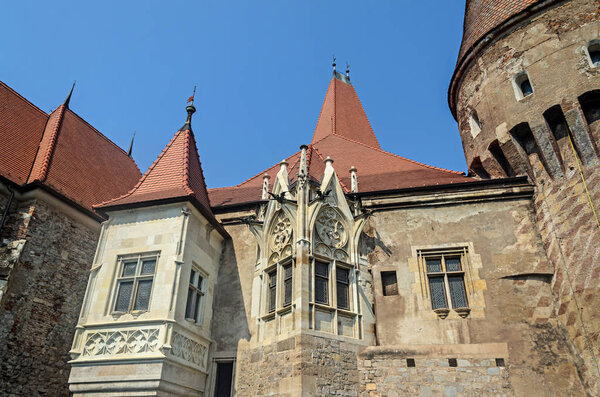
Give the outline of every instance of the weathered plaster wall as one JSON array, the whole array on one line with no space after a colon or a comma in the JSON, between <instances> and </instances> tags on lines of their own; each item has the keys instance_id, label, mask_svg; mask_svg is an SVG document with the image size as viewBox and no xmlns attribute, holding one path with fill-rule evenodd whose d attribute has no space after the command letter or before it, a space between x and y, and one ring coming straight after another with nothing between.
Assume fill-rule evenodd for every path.
<instances>
[{"instance_id":1,"label":"weathered plaster wall","mask_svg":"<svg viewBox=\"0 0 600 397\"><path fill-rule=\"evenodd\" d=\"M89 266L92 260L98 235L96 230L90 229L38 199L18 203L16 210L12 211L8 224L2 235L2 241L9 243L5 247L11 249L11 241L17 241L22 251L11 258L12 270L9 275L7 289L0 302L0 390L9 395L68 395L69 351L86 285Z\"/></svg>"},{"instance_id":2,"label":"weathered plaster wall","mask_svg":"<svg viewBox=\"0 0 600 397\"><path fill-rule=\"evenodd\" d=\"M600 206L600 169L598 157L600 146L600 121L587 124L578 99L580 95L600 88L600 67L591 66L585 50L586 43L600 38L600 4L592 0L567 1L520 25L495 40L479 53L460 84L456 108L463 145L468 163L479 157L484 168L493 177L506 175L487 147L496 139L515 174L528 174L536 185L535 208L538 226L555 275L552 282L554 309L562 332L567 338L572 357L589 393L600 395L600 269L597 262L600 257L600 229L596 223L586 192L584 180L597 213ZM561 106L578 152L579 162L575 157L568 138L554 140L542 113L555 104ZM528 156L508 132L523 121L528 123L539 151ZM520 100L515 98L512 80L517 72L527 71L534 90L533 94ZM469 116L475 109L481 123L481 133L474 134L469 124ZM577 170L582 167L583 179Z\"/></svg>"},{"instance_id":3,"label":"weathered plaster wall","mask_svg":"<svg viewBox=\"0 0 600 397\"><path fill-rule=\"evenodd\" d=\"M446 206L390 210L378 212L370 219L365 232L367 236L378 236L378 241L372 241L369 259L373 271L378 343L383 346L406 344L450 344L507 343L509 352L507 363L510 373L510 382L517 395L530 394L529 389L542 391L549 387L559 390L582 390L576 367L571 359L563 330L556 325L550 281L553 269L546 258L542 241L536 229L536 219L529 199L519 199ZM442 248L465 245L469 252L471 268L465 276L471 313L464 319L452 310L446 319L440 318L431 308L427 285L423 285L424 279L420 274L415 250L421 247ZM399 296L383 296L379 272L395 270L397 274Z\"/></svg>"}]
</instances>

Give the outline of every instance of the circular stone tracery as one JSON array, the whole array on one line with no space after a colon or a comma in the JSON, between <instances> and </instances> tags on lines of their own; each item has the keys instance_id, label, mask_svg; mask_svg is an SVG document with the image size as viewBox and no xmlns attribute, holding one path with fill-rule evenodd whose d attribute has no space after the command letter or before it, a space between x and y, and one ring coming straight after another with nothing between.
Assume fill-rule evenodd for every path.
<instances>
[{"instance_id":1,"label":"circular stone tracery","mask_svg":"<svg viewBox=\"0 0 600 397\"><path fill-rule=\"evenodd\" d=\"M346 244L348 239L348 235L340 214L334 209L329 207L322 210L316 220L315 228L318 235L322 242L332 247L339 248L343 248Z\"/></svg>"}]
</instances>

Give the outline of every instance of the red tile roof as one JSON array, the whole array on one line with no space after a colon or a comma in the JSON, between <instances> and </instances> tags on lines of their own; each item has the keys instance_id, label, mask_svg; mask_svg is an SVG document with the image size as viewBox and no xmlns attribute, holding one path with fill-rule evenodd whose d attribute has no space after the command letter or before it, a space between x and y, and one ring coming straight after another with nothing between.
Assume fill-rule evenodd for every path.
<instances>
[{"instance_id":1,"label":"red tile roof","mask_svg":"<svg viewBox=\"0 0 600 397\"><path fill-rule=\"evenodd\" d=\"M210 213L210 204L200 161L197 150L195 139L190 127L186 127L179 130L138 183L127 193L122 196L103 203L95 207L105 210L109 208L177 199L191 199L196 201L204 211Z\"/></svg>"},{"instance_id":2,"label":"red tile roof","mask_svg":"<svg viewBox=\"0 0 600 397\"><path fill-rule=\"evenodd\" d=\"M354 88L350 83L347 77L335 71L330 83L320 113L312 140L313 143L318 141L331 134L343 136L368 145L373 147L380 148L379 144Z\"/></svg>"},{"instance_id":3,"label":"red tile roof","mask_svg":"<svg viewBox=\"0 0 600 397\"><path fill-rule=\"evenodd\" d=\"M48 116L48 115L25 99L1 81L0 84L0 175L17 185L25 184L36 154Z\"/></svg>"},{"instance_id":4,"label":"red tile roof","mask_svg":"<svg viewBox=\"0 0 600 397\"><path fill-rule=\"evenodd\" d=\"M23 188L36 185L40 185L98 217L91 206L95 204L123 194L129 190L139 179L141 175L134 161L120 148L64 105L59 106L49 116L28 102L3 83L0 83L0 129L2 133L0 141L0 175Z\"/></svg>"},{"instance_id":5,"label":"red tile roof","mask_svg":"<svg viewBox=\"0 0 600 397\"><path fill-rule=\"evenodd\" d=\"M462 173L434 167L401 157L381 149L352 86L334 77L330 83L313 138L308 150L307 156L309 177L317 182L322 180L324 169L324 161L329 155L334 161L333 166L346 192L349 192L350 182L349 168L354 165L357 169L359 192L367 192L450 184L475 181ZM209 190L212 207L235 205L261 200L263 175L267 173L273 177L281 167L277 164L234 187L214 188ZM289 165L289 175L291 182L295 181L299 165L300 151L286 158ZM323 121L333 116L336 127L327 129Z\"/></svg>"}]
</instances>

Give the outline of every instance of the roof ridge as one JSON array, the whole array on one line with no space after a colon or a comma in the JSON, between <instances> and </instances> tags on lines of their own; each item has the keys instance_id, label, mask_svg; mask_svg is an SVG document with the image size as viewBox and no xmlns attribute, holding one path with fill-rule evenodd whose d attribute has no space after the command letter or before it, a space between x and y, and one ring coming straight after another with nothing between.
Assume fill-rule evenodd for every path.
<instances>
[{"instance_id":1,"label":"roof ridge","mask_svg":"<svg viewBox=\"0 0 600 397\"><path fill-rule=\"evenodd\" d=\"M239 187L244 184L257 177L267 170L276 166L277 164L274 165L267 168L267 169L260 172L250 177L236 185L232 186L225 186L228 187ZM293 153L293 154L289 156L284 158L286 161L300 152L301 151L298 151ZM224 187L219 187L222 188L226 188ZM214 189L218 189L216 188L211 188Z\"/></svg>"},{"instance_id":2,"label":"roof ridge","mask_svg":"<svg viewBox=\"0 0 600 397\"><path fill-rule=\"evenodd\" d=\"M0 80L0 84L4 85L4 86L19 98L32 107L36 110L48 117L50 115L49 114L45 112L24 97L7 84L4 82Z\"/></svg>"},{"instance_id":3,"label":"roof ridge","mask_svg":"<svg viewBox=\"0 0 600 397\"><path fill-rule=\"evenodd\" d=\"M65 108L68 110L75 116L88 126L97 134L115 147L119 149L121 151L131 160L138 170L141 174L141 172L137 164L133 158L133 157L128 156L126 151L98 130L92 125L88 122L85 119L69 108ZM63 106L65 105L61 105L59 106Z\"/></svg>"},{"instance_id":4,"label":"roof ridge","mask_svg":"<svg viewBox=\"0 0 600 397\"><path fill-rule=\"evenodd\" d=\"M39 180L40 182L46 179L50 163L50 161L56 145L58 134L60 128L62 123L61 122L64 117L64 112L65 108L64 105L60 105L57 109L50 114L48 120L48 122L56 110L57 112L57 116L56 125L52 129L50 133L48 145L45 153L43 153L43 159L41 167L39 173L34 177L32 181ZM41 146L41 142L43 141L44 134L46 126L42 134L42 138L39 145ZM33 162L35 165L35 157ZM36 156L37 159L37 153Z\"/></svg>"},{"instance_id":5,"label":"roof ridge","mask_svg":"<svg viewBox=\"0 0 600 397\"><path fill-rule=\"evenodd\" d=\"M193 190L190 186L189 175L189 168L190 164L189 153L190 147L189 143L190 139L191 131L188 129L182 132L186 134L184 138L184 147L183 162L184 160L183 185L184 189L188 194L192 195L194 194Z\"/></svg>"},{"instance_id":6,"label":"roof ridge","mask_svg":"<svg viewBox=\"0 0 600 397\"><path fill-rule=\"evenodd\" d=\"M395 154L384 150L379 148L376 148L358 141L356 141L347 137L335 134L336 136L354 143L356 143L388 155L402 159L421 166L428 168L435 169L435 170L447 172L459 175L464 175L464 172L456 171L430 165Z\"/></svg>"},{"instance_id":7,"label":"roof ridge","mask_svg":"<svg viewBox=\"0 0 600 397\"><path fill-rule=\"evenodd\" d=\"M195 135L191 129L188 131L190 132L189 137L192 141L195 152L198 160L198 164L200 169L201 177L203 182L205 193L208 201L209 207L210 205L210 198L208 194L208 190L206 180L204 175L197 144L195 137ZM189 160L188 162L188 168L189 166Z\"/></svg>"},{"instance_id":8,"label":"roof ridge","mask_svg":"<svg viewBox=\"0 0 600 397\"><path fill-rule=\"evenodd\" d=\"M177 131L177 133L172 137L170 141L148 169L146 172L140 179L132 189L123 195L100 203L93 206L95 208L103 206L112 202L126 198L132 195L145 180L150 173L162 158L167 151L172 145L176 139L182 131Z\"/></svg>"}]
</instances>

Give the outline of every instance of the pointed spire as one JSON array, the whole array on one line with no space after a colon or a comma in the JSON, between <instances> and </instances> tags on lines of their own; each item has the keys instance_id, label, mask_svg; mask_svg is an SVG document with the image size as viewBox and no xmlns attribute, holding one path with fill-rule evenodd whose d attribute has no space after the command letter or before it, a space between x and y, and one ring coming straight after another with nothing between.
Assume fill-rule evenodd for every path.
<instances>
[{"instance_id":1,"label":"pointed spire","mask_svg":"<svg viewBox=\"0 0 600 397\"><path fill-rule=\"evenodd\" d=\"M186 108L187 114L187 118L185 124L178 130L181 131L192 130L191 126L192 116L193 114L196 110L194 106L189 104Z\"/></svg>"},{"instance_id":2,"label":"pointed spire","mask_svg":"<svg viewBox=\"0 0 600 397\"><path fill-rule=\"evenodd\" d=\"M132 136L128 151L127 150L127 154L130 158L132 154L132 150L134 142L135 135L135 131L134 131Z\"/></svg>"},{"instance_id":3,"label":"pointed spire","mask_svg":"<svg viewBox=\"0 0 600 397\"><path fill-rule=\"evenodd\" d=\"M67 108L69 108L69 105L72 94L76 83L76 79L73 83L73 84L68 95L63 103L63 107L64 106Z\"/></svg>"}]
</instances>

